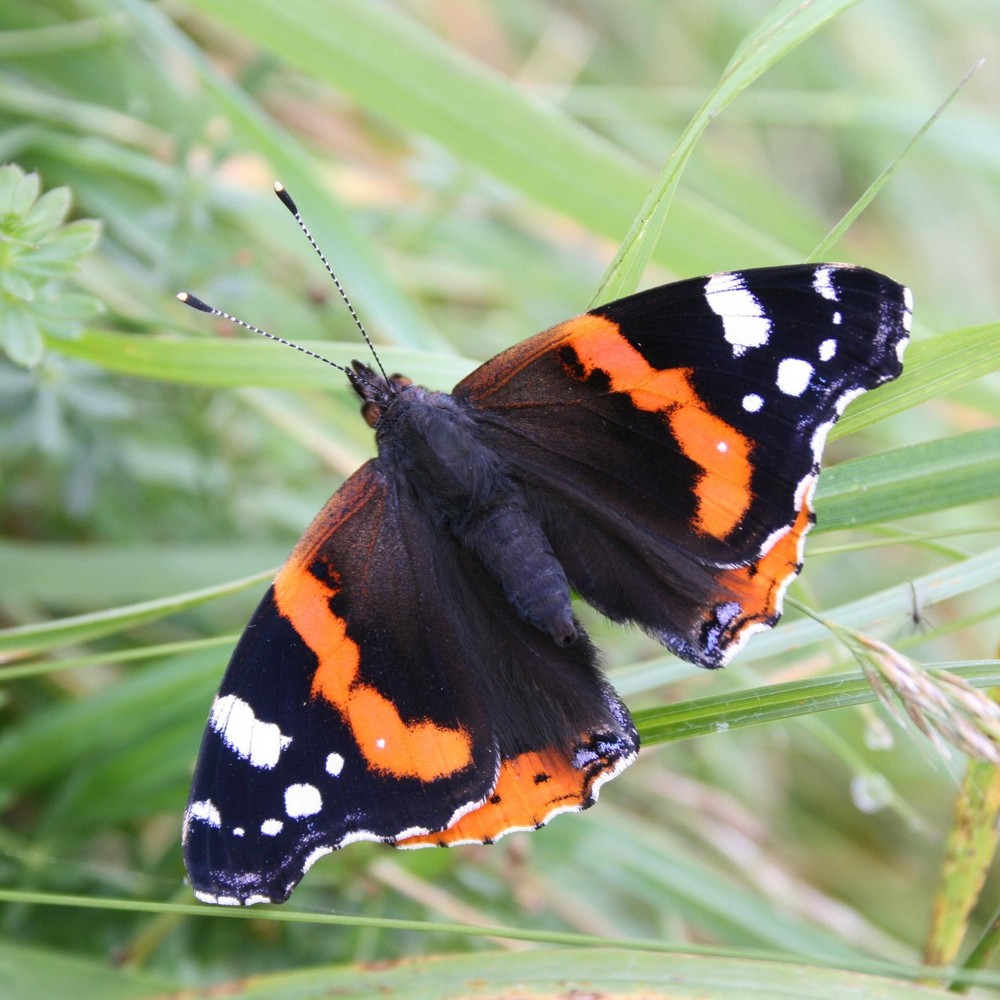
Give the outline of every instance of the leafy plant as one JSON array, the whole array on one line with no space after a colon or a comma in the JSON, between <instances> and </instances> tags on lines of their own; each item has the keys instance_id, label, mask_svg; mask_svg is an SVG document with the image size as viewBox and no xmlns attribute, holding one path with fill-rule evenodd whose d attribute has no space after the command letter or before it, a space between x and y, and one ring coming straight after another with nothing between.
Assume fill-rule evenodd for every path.
<instances>
[{"instance_id":1,"label":"leafy plant","mask_svg":"<svg viewBox=\"0 0 1000 1000\"><path fill-rule=\"evenodd\" d=\"M17 165L0 166L0 343L12 361L27 367L35 366L42 357L45 336L66 339L78 336L87 320L99 311L100 303L94 296L65 291L63 279L77 271L81 259L97 241L100 226L90 219L63 224L70 207L70 191L63 186L40 195L40 180L37 174L25 174Z\"/></svg>"}]
</instances>

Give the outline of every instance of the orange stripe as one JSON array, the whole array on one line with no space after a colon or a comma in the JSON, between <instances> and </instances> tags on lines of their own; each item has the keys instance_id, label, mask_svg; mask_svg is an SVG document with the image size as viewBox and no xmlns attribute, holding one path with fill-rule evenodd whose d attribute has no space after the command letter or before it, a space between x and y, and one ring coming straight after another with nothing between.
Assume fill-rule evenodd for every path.
<instances>
[{"instance_id":1,"label":"orange stripe","mask_svg":"<svg viewBox=\"0 0 1000 1000\"><path fill-rule=\"evenodd\" d=\"M556 809L580 809L590 801L592 780L583 772L574 768L566 757L557 752L527 752L502 763L496 787L489 800L461 818L447 830L408 838L396 842L400 847L439 846L465 842L481 843L491 841L514 829L531 829L546 821Z\"/></svg>"},{"instance_id":2,"label":"orange stripe","mask_svg":"<svg viewBox=\"0 0 1000 1000\"><path fill-rule=\"evenodd\" d=\"M656 369L621 335L618 325L603 317L586 314L564 324L561 329L588 376L597 369L608 375L613 391L627 394L638 409L663 414L684 455L701 469L694 488L697 503L696 524L697 530L722 540L739 524L750 505L752 468L750 460L752 441L708 410L691 385L691 368Z\"/></svg>"},{"instance_id":3,"label":"orange stripe","mask_svg":"<svg viewBox=\"0 0 1000 1000\"><path fill-rule=\"evenodd\" d=\"M798 574L801 566L802 540L812 527L811 505L805 500L794 523L775 540L771 548L756 562L749 566L728 570L719 576L718 582L724 587L720 601L737 600L741 606L741 620L747 623L758 620L765 621L773 617L784 586Z\"/></svg>"},{"instance_id":4,"label":"orange stripe","mask_svg":"<svg viewBox=\"0 0 1000 1000\"><path fill-rule=\"evenodd\" d=\"M398 778L416 778L427 783L444 778L472 765L472 736L462 727L446 728L429 721L405 722L392 702L374 687L360 680L360 648L347 634L347 623L330 610L329 601L338 592L319 580L299 563L288 562L274 582L275 600L279 613L289 621L301 639L318 658L318 666L312 683L312 695L327 700L347 723L367 764L372 770Z\"/></svg>"}]
</instances>

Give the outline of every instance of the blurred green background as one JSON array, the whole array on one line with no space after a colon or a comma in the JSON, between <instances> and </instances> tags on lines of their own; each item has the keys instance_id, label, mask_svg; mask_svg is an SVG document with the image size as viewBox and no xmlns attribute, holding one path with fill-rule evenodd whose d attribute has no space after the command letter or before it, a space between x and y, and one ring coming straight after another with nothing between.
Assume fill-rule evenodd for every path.
<instances>
[{"instance_id":1,"label":"blurred green background","mask_svg":"<svg viewBox=\"0 0 1000 1000\"><path fill-rule=\"evenodd\" d=\"M497 982L524 954L434 920L556 933L771 951L853 968L868 958L915 964L925 945L964 758L941 751L869 704L651 747L591 811L492 847L406 853L359 844L316 865L286 908L305 914L292 922L126 909L113 901L187 903L178 833L200 732L229 651L265 584L194 594L275 567L334 488L373 448L344 380L327 368L180 306L180 289L340 361L364 355L349 316L309 247L270 190L276 178L289 189L393 369L442 389L498 350L586 308L670 151L748 33L770 18L773 67L713 121L690 159L642 284L711 271L803 260L982 56L988 59L827 257L876 267L914 288L915 372L828 447L827 465L907 448L821 485L820 522L793 597L931 664L960 665L997 657L1000 560L1000 382L1000 333L1000 6L990 0L879 0L798 4L818 29L801 44L775 16L797 7L760 0L594 2L525 0L176 0L6 0L0 8L0 158L72 194L71 220L99 220L100 235L75 222L42 268L19 243L0 243L0 492L0 615L8 677L0 692L0 887L15 893L0 911L0 968L17 969L19 987L124 996L274 972L267 995L283 995L286 974L305 967L475 951ZM858 668L844 647L794 611L723 674L695 673L639 634L612 627L582 609L614 681L634 709L654 709ZM973 909L966 952L1000 907L1000 882L993 873ZM328 928L310 913L428 921L421 932L364 922ZM600 983L613 967L598 949L579 948L564 961ZM45 906L53 893L89 898L95 906ZM176 598L175 614L128 606ZM44 623L102 611L54 632ZM58 223L58 194L37 211ZM865 492L882 468L889 487Z\"/></svg>"}]
</instances>

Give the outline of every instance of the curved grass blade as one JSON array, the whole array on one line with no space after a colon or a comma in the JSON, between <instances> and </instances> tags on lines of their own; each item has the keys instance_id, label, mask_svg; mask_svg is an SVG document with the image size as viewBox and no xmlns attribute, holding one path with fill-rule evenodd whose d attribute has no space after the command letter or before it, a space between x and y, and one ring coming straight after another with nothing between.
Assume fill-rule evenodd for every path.
<instances>
[{"instance_id":1,"label":"curved grass blade","mask_svg":"<svg viewBox=\"0 0 1000 1000\"><path fill-rule=\"evenodd\" d=\"M946 97L895 158L872 183L855 203L817 245L807 257L805 261L820 261L828 258L831 249L875 197L886 183L898 169L948 107L953 102L975 73L982 67L986 60L983 57L965 75L951 93Z\"/></svg>"},{"instance_id":2,"label":"curved grass blade","mask_svg":"<svg viewBox=\"0 0 1000 1000\"><path fill-rule=\"evenodd\" d=\"M619 248L590 304L591 308L635 291L653 252L680 181L680 177L699 139L714 119L745 89L767 70L829 21L854 4L857 0L819 0L803 3L798 0L787 0L775 7L759 25L749 33L737 49L715 88L689 122L647 196L625 239Z\"/></svg>"}]
</instances>

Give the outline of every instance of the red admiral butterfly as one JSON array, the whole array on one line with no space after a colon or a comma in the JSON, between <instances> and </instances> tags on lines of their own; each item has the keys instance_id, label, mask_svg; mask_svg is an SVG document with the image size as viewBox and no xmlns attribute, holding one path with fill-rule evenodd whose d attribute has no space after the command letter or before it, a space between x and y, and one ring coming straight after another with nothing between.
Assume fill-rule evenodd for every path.
<instances>
[{"instance_id":1,"label":"red admiral butterfly","mask_svg":"<svg viewBox=\"0 0 1000 1000\"><path fill-rule=\"evenodd\" d=\"M345 481L310 526L268 591L238 643L209 717L183 827L186 865L198 899L228 905L284 901L315 859L356 840L374 840L405 847L494 841L510 831L538 828L558 813L591 806L600 786L634 761L640 740L626 708L600 673L594 646L572 612L571 590L613 621L636 623L680 657L710 668L722 666L752 634L777 623L784 592L800 569L824 438L852 398L899 375L912 315L910 291L874 271L841 263L764 268L683 280L611 302L535 336L487 361L446 395L355 361L346 373L378 442L378 455ZM181 296L194 307L222 315L191 296ZM289 196L277 193L301 223Z\"/></svg>"}]
</instances>

